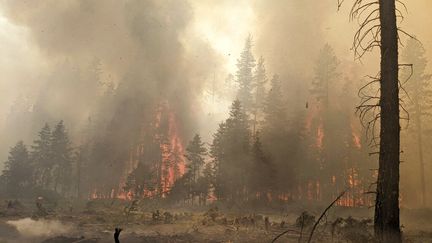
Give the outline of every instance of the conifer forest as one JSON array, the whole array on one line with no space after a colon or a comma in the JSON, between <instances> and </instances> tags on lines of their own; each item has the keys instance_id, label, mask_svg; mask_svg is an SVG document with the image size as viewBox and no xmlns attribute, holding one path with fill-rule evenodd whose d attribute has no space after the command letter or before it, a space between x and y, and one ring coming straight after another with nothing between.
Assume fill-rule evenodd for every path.
<instances>
[{"instance_id":1,"label":"conifer forest","mask_svg":"<svg viewBox=\"0 0 432 243\"><path fill-rule=\"evenodd\" d=\"M139 243L282 243L341 242L412 243L432 242L432 80L432 0L73 0L0 0L0 243Z\"/></svg>"}]
</instances>

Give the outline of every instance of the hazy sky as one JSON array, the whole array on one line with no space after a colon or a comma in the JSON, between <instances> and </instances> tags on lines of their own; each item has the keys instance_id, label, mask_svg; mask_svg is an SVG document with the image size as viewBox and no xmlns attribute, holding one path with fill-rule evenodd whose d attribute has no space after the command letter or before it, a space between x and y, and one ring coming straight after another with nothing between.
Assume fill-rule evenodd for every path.
<instances>
[{"instance_id":1,"label":"hazy sky","mask_svg":"<svg viewBox=\"0 0 432 243\"><path fill-rule=\"evenodd\" d=\"M352 37L357 24L348 20L350 1L346 0L341 10L337 13L336 0L270 0L189 0L191 12L180 35L180 39L186 50L197 51L198 46L203 49L210 47L215 61L211 62L201 71L200 82L207 83L214 81L223 83L227 74L235 72L235 64L247 35L252 34L256 42L255 47L256 56L263 55L267 61L269 73L282 72L291 68L305 73L313 63L315 52L320 49L322 44L327 42L335 47L337 55L344 60L353 61L353 55L351 49ZM61 23L62 16L54 12L46 11L48 2L37 2L0 0L0 125L4 121L14 100L21 95L33 100L57 63L63 62L71 56L80 55L79 51L86 52L94 51L95 57L104 59L108 67L106 71L115 78L121 71L113 57L116 50L116 42L131 44L122 40L122 31L116 32L118 36L110 36L110 32L102 30L104 21L115 23L121 17L111 5L124 3L108 1L97 14L104 14L100 21L96 20L95 29L83 28L82 35L68 36L68 29L63 30L64 39L48 39L50 29L45 27L54 26L58 28L63 25L78 28L69 31L80 33L80 26L71 24L67 15ZM417 36L424 44L429 55L432 51L432 32L428 30L432 23L430 12L432 8L432 0L411 0L407 2L408 12L402 26L410 33ZM201 101L205 110L218 115L217 119L222 119L229 101L220 101L216 103L209 100L208 92L203 89ZM100 51L97 43L86 45L87 35L102 35L105 40L112 43L105 45L112 49ZM371 55L363 60L365 70L374 70L378 61L376 56ZM83 4L90 1L63 1L59 9L67 14L68 7L74 9L77 3ZM297 51L286 52L296 56L285 56L280 54L291 47ZM121 47L120 51L132 51L133 47ZM75 49L73 41L83 45ZM308 33L306 31L317 31L316 35ZM163 1L170 5L176 1ZM197 66L193 59L189 64ZM54 19L60 23L49 23ZM294 62L284 61L295 58ZM203 42L197 45L197 39ZM288 68L287 63L294 63ZM55 16L44 16L47 13Z\"/></svg>"}]
</instances>

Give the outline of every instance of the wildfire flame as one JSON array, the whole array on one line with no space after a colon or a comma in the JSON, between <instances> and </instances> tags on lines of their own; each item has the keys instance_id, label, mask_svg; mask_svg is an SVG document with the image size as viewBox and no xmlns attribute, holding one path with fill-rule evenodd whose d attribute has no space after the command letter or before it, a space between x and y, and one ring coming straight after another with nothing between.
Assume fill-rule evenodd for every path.
<instances>
[{"instance_id":1,"label":"wildfire flame","mask_svg":"<svg viewBox=\"0 0 432 243\"><path fill-rule=\"evenodd\" d=\"M317 148L321 150L323 149L324 130L323 127L322 123L321 123L318 128L317 130L316 143Z\"/></svg>"},{"instance_id":2,"label":"wildfire flame","mask_svg":"<svg viewBox=\"0 0 432 243\"><path fill-rule=\"evenodd\" d=\"M176 180L180 178L185 172L185 160L183 156L185 152L182 141L180 137L175 113L170 109L167 103L161 108L161 114L163 112L167 113L168 125L167 138L168 136L169 142L167 143L160 143L160 147L162 152L161 175L162 189L162 193L165 194L170 190ZM159 114L158 117L162 117Z\"/></svg>"},{"instance_id":3,"label":"wildfire flame","mask_svg":"<svg viewBox=\"0 0 432 243\"><path fill-rule=\"evenodd\" d=\"M354 122L355 121L351 121L351 129L353 142L354 146L358 149L361 149L362 145L361 147L361 138L359 134L358 129L355 128L357 127Z\"/></svg>"},{"instance_id":4,"label":"wildfire flame","mask_svg":"<svg viewBox=\"0 0 432 243\"><path fill-rule=\"evenodd\" d=\"M158 131L153 138L159 145L161 156L161 160L159 164L154 166L159 167L158 179L160 186L160 191L150 190L147 188L143 188L142 195L145 197L152 197L158 194L162 195L164 197L170 190L176 180L183 176L185 172L185 160L184 156L185 151L179 129L175 112L170 107L167 101L159 104L155 114L153 125L154 130ZM145 136L148 132L148 124L143 124L140 132L141 138L139 143L132 147L129 152L129 158L126 162L124 172L118 188L112 190L110 194L108 195L101 193L95 188L89 196L90 199L111 198L116 198L126 200L131 200L134 196L131 191L124 191L123 188L125 187L128 175L136 169L140 161L140 158L145 154ZM167 127L162 127L162 123L167 124Z\"/></svg>"}]
</instances>

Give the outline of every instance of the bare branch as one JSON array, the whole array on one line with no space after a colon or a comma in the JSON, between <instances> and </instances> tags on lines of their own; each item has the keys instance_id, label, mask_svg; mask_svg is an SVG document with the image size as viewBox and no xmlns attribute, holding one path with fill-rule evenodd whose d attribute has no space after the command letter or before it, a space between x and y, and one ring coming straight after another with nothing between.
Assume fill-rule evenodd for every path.
<instances>
[{"instance_id":1,"label":"bare branch","mask_svg":"<svg viewBox=\"0 0 432 243\"><path fill-rule=\"evenodd\" d=\"M318 219L313 226L312 230L311 231L307 242L310 243L312 240L313 234L317 226L321 220L330 208L346 193L348 189L347 189L343 191L342 191L336 199L324 210Z\"/></svg>"}]
</instances>

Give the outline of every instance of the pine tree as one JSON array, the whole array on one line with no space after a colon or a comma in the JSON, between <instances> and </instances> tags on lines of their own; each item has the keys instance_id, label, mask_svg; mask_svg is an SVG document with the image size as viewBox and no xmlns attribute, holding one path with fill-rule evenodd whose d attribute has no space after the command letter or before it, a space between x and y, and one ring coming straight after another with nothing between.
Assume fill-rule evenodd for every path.
<instances>
[{"instance_id":1,"label":"pine tree","mask_svg":"<svg viewBox=\"0 0 432 243\"><path fill-rule=\"evenodd\" d=\"M330 97L335 97L334 93L330 94L336 90L335 88L337 79L340 75L338 71L339 61L335 54L333 49L329 44L325 44L321 50L316 61L314 70L315 76L312 83L310 92L316 100L316 106L318 107L318 111L314 118L312 132L321 137L320 142L317 142L316 147L318 156L316 161L321 170L319 175L320 193L326 197L331 197L331 178L334 174L332 172L334 168L343 168L336 162L342 162L340 158L341 153L332 153L331 146L336 146L341 147L344 145L339 141L337 142L330 139L341 139L338 133L340 129L335 129L330 125L337 121L334 117L338 117L339 113L334 108L336 107L331 105ZM342 127L348 124L350 123L342 123ZM327 200L331 198L323 198Z\"/></svg>"},{"instance_id":2,"label":"pine tree","mask_svg":"<svg viewBox=\"0 0 432 243\"><path fill-rule=\"evenodd\" d=\"M339 75L338 71L339 61L335 55L332 47L327 43L321 50L318 58L315 65L315 77L312 83L311 92L315 97L318 101L322 102L323 106L327 108L329 104L329 93L331 86L331 82L335 80Z\"/></svg>"},{"instance_id":3,"label":"pine tree","mask_svg":"<svg viewBox=\"0 0 432 243\"><path fill-rule=\"evenodd\" d=\"M205 206L208 196L212 193L212 189L214 189L215 179L215 172L214 163L210 162L208 162L208 163L204 165L203 174L200 178L198 182L198 186L199 184L202 192L201 196L201 200Z\"/></svg>"},{"instance_id":4,"label":"pine tree","mask_svg":"<svg viewBox=\"0 0 432 243\"><path fill-rule=\"evenodd\" d=\"M264 106L264 123L263 128L267 131L272 131L276 132L281 129L285 132L288 124L287 113L283 95L281 83L278 75L274 75L271 81L271 86L265 101Z\"/></svg>"},{"instance_id":5,"label":"pine tree","mask_svg":"<svg viewBox=\"0 0 432 243\"><path fill-rule=\"evenodd\" d=\"M72 150L68 135L65 127L62 120L56 126L52 133L51 144L52 158L54 162L53 174L54 176L54 189L57 193L58 186L61 186L61 191L63 194L66 193L69 188L71 180L72 158Z\"/></svg>"},{"instance_id":6,"label":"pine tree","mask_svg":"<svg viewBox=\"0 0 432 243\"><path fill-rule=\"evenodd\" d=\"M210 148L210 155L212 159L214 164L215 176L214 180L215 194L221 199L226 197L226 194L223 188L227 186L225 182L222 178L225 173L221 170L225 167L220 165L225 164L225 150L224 148L225 144L224 139L225 141L226 127L226 122L221 122L215 134L213 134L213 141Z\"/></svg>"},{"instance_id":7,"label":"pine tree","mask_svg":"<svg viewBox=\"0 0 432 243\"><path fill-rule=\"evenodd\" d=\"M275 187L275 171L272 163L269 157L264 153L258 132L254 139L254 142L251 149L252 157L253 162L251 175L250 180L250 185L251 191L255 193L256 196L257 192L260 196L266 196L267 193L271 193Z\"/></svg>"},{"instance_id":8,"label":"pine tree","mask_svg":"<svg viewBox=\"0 0 432 243\"><path fill-rule=\"evenodd\" d=\"M38 134L38 139L34 140L34 145L32 145L31 159L35 166L35 174L36 184L44 189L48 189L52 182L52 175L51 173L54 165L53 162L51 146L51 131L50 126L46 123Z\"/></svg>"},{"instance_id":9,"label":"pine tree","mask_svg":"<svg viewBox=\"0 0 432 243\"><path fill-rule=\"evenodd\" d=\"M426 192L425 171L423 149L424 131L432 127L427 127L428 123L426 119L432 115L432 87L430 83L431 75L425 73L427 65L427 60L425 56L425 51L421 43L414 39L409 39L407 44L403 51L402 56L403 61L413 65L412 70L404 70L401 75L402 81L405 85L404 86L409 96L405 103L413 124L412 127L417 140L418 156L420 168L419 173L420 173L422 200L422 205L426 205Z\"/></svg>"},{"instance_id":10,"label":"pine tree","mask_svg":"<svg viewBox=\"0 0 432 243\"><path fill-rule=\"evenodd\" d=\"M29 191L33 186L33 167L29 158L29 154L27 149L23 142L19 141L10 151L9 154L8 159L5 163L5 167L1 175L4 186L8 195L16 197L17 196L23 196L28 195Z\"/></svg>"},{"instance_id":11,"label":"pine tree","mask_svg":"<svg viewBox=\"0 0 432 243\"><path fill-rule=\"evenodd\" d=\"M175 202L178 202L182 200L188 199L190 196L189 192L190 184L190 180L191 178L189 173L185 173L182 177L175 181L168 195L168 199Z\"/></svg>"},{"instance_id":12,"label":"pine tree","mask_svg":"<svg viewBox=\"0 0 432 243\"><path fill-rule=\"evenodd\" d=\"M261 56L259 60L255 71L254 78L255 89L254 96L254 114L253 131L254 135L257 129L257 125L261 122L262 118L262 112L264 108L264 105L266 97L266 87L267 80L266 71L264 63L264 58Z\"/></svg>"},{"instance_id":13,"label":"pine tree","mask_svg":"<svg viewBox=\"0 0 432 243\"><path fill-rule=\"evenodd\" d=\"M217 166L215 189L217 195L220 199L229 201L247 198L247 184L250 173L250 134L247 117L239 100L235 100L232 105L229 118L219 126L219 128L215 135L211 149L211 155Z\"/></svg>"},{"instance_id":14,"label":"pine tree","mask_svg":"<svg viewBox=\"0 0 432 243\"><path fill-rule=\"evenodd\" d=\"M246 40L244 48L240 56L240 59L237 60L237 67L238 69L236 75L236 80L239 84L239 88L237 96L237 99L242 103L244 108L246 112L252 111L253 107L253 103L254 101L252 92L254 87L254 81L253 70L255 66L255 59L252 53L253 40L250 34Z\"/></svg>"},{"instance_id":15,"label":"pine tree","mask_svg":"<svg viewBox=\"0 0 432 243\"><path fill-rule=\"evenodd\" d=\"M190 185L191 183L190 193L192 196L192 202L195 195L199 195L202 190L198 190L198 180L200 177L201 171L205 161L204 158L208 150L204 147L204 143L201 140L201 138L197 133L193 138L188 145L186 149L186 154L185 156L189 163L187 165L188 172L187 172L190 177Z\"/></svg>"},{"instance_id":16,"label":"pine tree","mask_svg":"<svg viewBox=\"0 0 432 243\"><path fill-rule=\"evenodd\" d=\"M285 192L294 186L294 173L295 169L294 162L291 158L292 158L295 152L291 149L295 138L290 132L289 128L289 122L287 116L287 110L285 104L285 100L282 92L281 83L278 76L274 75L271 81L271 85L264 104L264 119L262 129L262 142L269 145L267 150L271 155L273 159L273 162L277 172L273 177L277 178L279 190Z\"/></svg>"}]
</instances>

